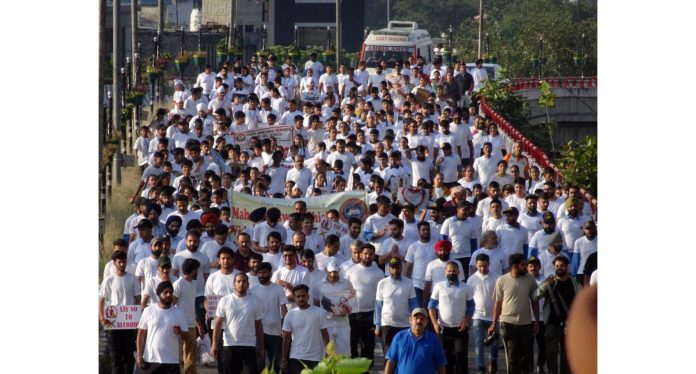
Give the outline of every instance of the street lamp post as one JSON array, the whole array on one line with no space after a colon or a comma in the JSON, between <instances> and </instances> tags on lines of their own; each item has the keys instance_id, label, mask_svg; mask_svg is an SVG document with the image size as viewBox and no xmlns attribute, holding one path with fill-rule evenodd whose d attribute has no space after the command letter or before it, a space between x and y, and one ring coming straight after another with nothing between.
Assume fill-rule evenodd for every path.
<instances>
[{"instance_id":1,"label":"street lamp post","mask_svg":"<svg viewBox=\"0 0 696 374\"><path fill-rule=\"evenodd\" d=\"M185 50L185 29L182 25L180 29L181 33L181 55L183 55Z\"/></svg>"},{"instance_id":2,"label":"street lamp post","mask_svg":"<svg viewBox=\"0 0 696 374\"><path fill-rule=\"evenodd\" d=\"M331 41L330 26L328 26L326 27L327 35L327 43L326 50L330 50L331 46Z\"/></svg>"},{"instance_id":3,"label":"street lamp post","mask_svg":"<svg viewBox=\"0 0 696 374\"><path fill-rule=\"evenodd\" d=\"M263 27L263 31L262 46L262 50L264 50L268 47L266 47L267 39L267 26L264 22Z\"/></svg>"},{"instance_id":4,"label":"street lamp post","mask_svg":"<svg viewBox=\"0 0 696 374\"><path fill-rule=\"evenodd\" d=\"M538 54L539 58L538 65L538 72L539 80L541 80L542 76L542 65L544 64L543 51L543 37L539 39L539 49Z\"/></svg>"},{"instance_id":5,"label":"street lamp post","mask_svg":"<svg viewBox=\"0 0 696 374\"><path fill-rule=\"evenodd\" d=\"M294 27L294 45L299 48L299 36L298 31L299 33L299 28L296 24Z\"/></svg>"},{"instance_id":6,"label":"street lamp post","mask_svg":"<svg viewBox=\"0 0 696 374\"><path fill-rule=\"evenodd\" d=\"M452 25L449 25L448 30L448 43L449 53L448 66L452 66L453 46L453 29Z\"/></svg>"},{"instance_id":7,"label":"street lamp post","mask_svg":"<svg viewBox=\"0 0 696 374\"><path fill-rule=\"evenodd\" d=\"M141 52L141 47L142 47L140 42L138 42L137 45L137 49L138 51L134 56L136 64L136 68L135 72L136 78L136 84L140 84L142 80L141 79L142 72L141 71L141 60L140 56L142 55Z\"/></svg>"}]
</instances>

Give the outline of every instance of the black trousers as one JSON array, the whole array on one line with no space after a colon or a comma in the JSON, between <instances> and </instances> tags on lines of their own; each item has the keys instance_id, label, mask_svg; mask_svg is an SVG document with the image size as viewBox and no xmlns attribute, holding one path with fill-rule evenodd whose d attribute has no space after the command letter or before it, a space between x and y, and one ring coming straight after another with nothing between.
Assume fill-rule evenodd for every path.
<instances>
[{"instance_id":1,"label":"black trousers","mask_svg":"<svg viewBox=\"0 0 696 374\"><path fill-rule=\"evenodd\" d=\"M531 373L533 369L533 346L534 340L532 325L518 325L501 322L501 334L503 339L507 361L509 374L514 374Z\"/></svg>"},{"instance_id":2,"label":"black trousers","mask_svg":"<svg viewBox=\"0 0 696 374\"><path fill-rule=\"evenodd\" d=\"M136 329L131 330L107 330L107 347L110 353L111 359L111 368L112 374L132 374L134 369L135 361L134 353L136 349Z\"/></svg>"},{"instance_id":3,"label":"black trousers","mask_svg":"<svg viewBox=\"0 0 696 374\"><path fill-rule=\"evenodd\" d=\"M402 327L384 326L385 328L385 345L389 346L391 343L394 337L397 333L406 329L408 329L408 327Z\"/></svg>"},{"instance_id":4,"label":"black trousers","mask_svg":"<svg viewBox=\"0 0 696 374\"><path fill-rule=\"evenodd\" d=\"M142 369L143 374L180 374L180 364L175 364L151 363L145 362L145 369Z\"/></svg>"},{"instance_id":5,"label":"black trousers","mask_svg":"<svg viewBox=\"0 0 696 374\"><path fill-rule=\"evenodd\" d=\"M243 370L244 366L246 366L250 374L258 374L259 372L257 364L257 351L256 347L244 346L224 346L222 351L223 355L223 374L240 374Z\"/></svg>"},{"instance_id":6,"label":"black trousers","mask_svg":"<svg viewBox=\"0 0 696 374\"><path fill-rule=\"evenodd\" d=\"M464 331L460 332L458 328L446 327L441 327L442 331L439 335L439 339L444 351L447 362L446 367L446 374L468 374L468 329Z\"/></svg>"},{"instance_id":7,"label":"black trousers","mask_svg":"<svg viewBox=\"0 0 696 374\"><path fill-rule=\"evenodd\" d=\"M305 368L304 364L308 368L312 369L318 365L319 361L300 360L296 359L289 359L288 364L288 374L300 374Z\"/></svg>"},{"instance_id":8,"label":"black trousers","mask_svg":"<svg viewBox=\"0 0 696 374\"><path fill-rule=\"evenodd\" d=\"M374 311L355 313L349 314L350 335L351 358L361 357L365 357L370 359L374 359L375 341L373 317ZM361 349L359 354L358 352L358 343L361 342Z\"/></svg>"},{"instance_id":9,"label":"black trousers","mask_svg":"<svg viewBox=\"0 0 696 374\"><path fill-rule=\"evenodd\" d=\"M538 332L535 338L537 345L537 359L536 363L537 367L543 368L546 364L546 349L545 330L545 326L543 322L539 321L538 323L539 327Z\"/></svg>"}]
</instances>

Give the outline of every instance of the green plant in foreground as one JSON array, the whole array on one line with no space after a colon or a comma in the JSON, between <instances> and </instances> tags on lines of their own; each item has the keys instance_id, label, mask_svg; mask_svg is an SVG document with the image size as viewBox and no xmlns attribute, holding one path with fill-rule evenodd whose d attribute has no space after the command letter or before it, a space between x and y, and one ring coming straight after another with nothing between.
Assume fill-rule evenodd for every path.
<instances>
[{"instance_id":1,"label":"green plant in foreground","mask_svg":"<svg viewBox=\"0 0 696 374\"><path fill-rule=\"evenodd\" d=\"M327 355L322 359L314 369L310 369L306 365L304 370L301 371L301 374L359 374L368 371L372 362L370 359L364 358L350 358L346 355L337 355L335 351L335 341L330 341L326 348ZM277 374L273 367L264 369L261 374Z\"/></svg>"}]
</instances>

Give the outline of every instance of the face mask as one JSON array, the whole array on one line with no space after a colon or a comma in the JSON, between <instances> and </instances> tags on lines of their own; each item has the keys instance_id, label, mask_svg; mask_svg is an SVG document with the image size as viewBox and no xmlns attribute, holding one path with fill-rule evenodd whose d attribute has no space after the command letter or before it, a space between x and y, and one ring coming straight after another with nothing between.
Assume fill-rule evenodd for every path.
<instances>
[{"instance_id":1,"label":"face mask","mask_svg":"<svg viewBox=\"0 0 696 374\"><path fill-rule=\"evenodd\" d=\"M459 275L457 274L450 274L446 276L448 277L447 278L450 283L454 283L458 281L459 277Z\"/></svg>"}]
</instances>

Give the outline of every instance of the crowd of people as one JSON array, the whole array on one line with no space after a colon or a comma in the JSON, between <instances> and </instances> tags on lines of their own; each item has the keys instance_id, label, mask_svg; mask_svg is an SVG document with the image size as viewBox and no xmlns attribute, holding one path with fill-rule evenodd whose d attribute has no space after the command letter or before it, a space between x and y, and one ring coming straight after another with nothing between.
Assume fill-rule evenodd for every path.
<instances>
[{"instance_id":1,"label":"crowd of people","mask_svg":"<svg viewBox=\"0 0 696 374\"><path fill-rule=\"evenodd\" d=\"M142 176L131 198L135 212L124 222L124 237L113 241L112 259L104 268L99 303L100 323L107 328L112 322L103 314L105 305L141 305L144 309L137 330L106 330L113 373L131 373L136 366L148 373L178 373L182 360L184 373L194 373L203 356L216 360L219 373L259 372L265 366L294 374L317 365L331 340L338 354L374 359L377 343L384 348L387 372L467 373L469 339L473 340L476 373L497 373L499 344L503 345L509 373L570 373L565 354L565 321L572 302L581 287L597 280L597 228L588 205L579 197L579 186L557 184L553 168L538 169L523 155L521 142L509 147L493 121L478 115L475 92L488 80L480 59L471 73L463 61L445 67L439 57L430 65L420 58L380 65L372 75L361 61L357 67L323 65L313 54L300 77L289 58L281 67L275 57L225 63L217 74L207 65L190 90L177 79L171 109L159 109L134 144ZM307 210L306 199L345 191L366 191L367 219L343 219L337 209L328 209L325 216L345 227L346 235L318 235L314 213ZM232 193L293 200L294 211L284 220L278 207L265 208L249 228L232 225ZM236 144L235 133L272 126L292 126L292 143L284 147L274 138L252 138L249 146ZM398 197L397 190L405 188L427 190L426 203L417 206Z\"/></svg>"}]
</instances>

